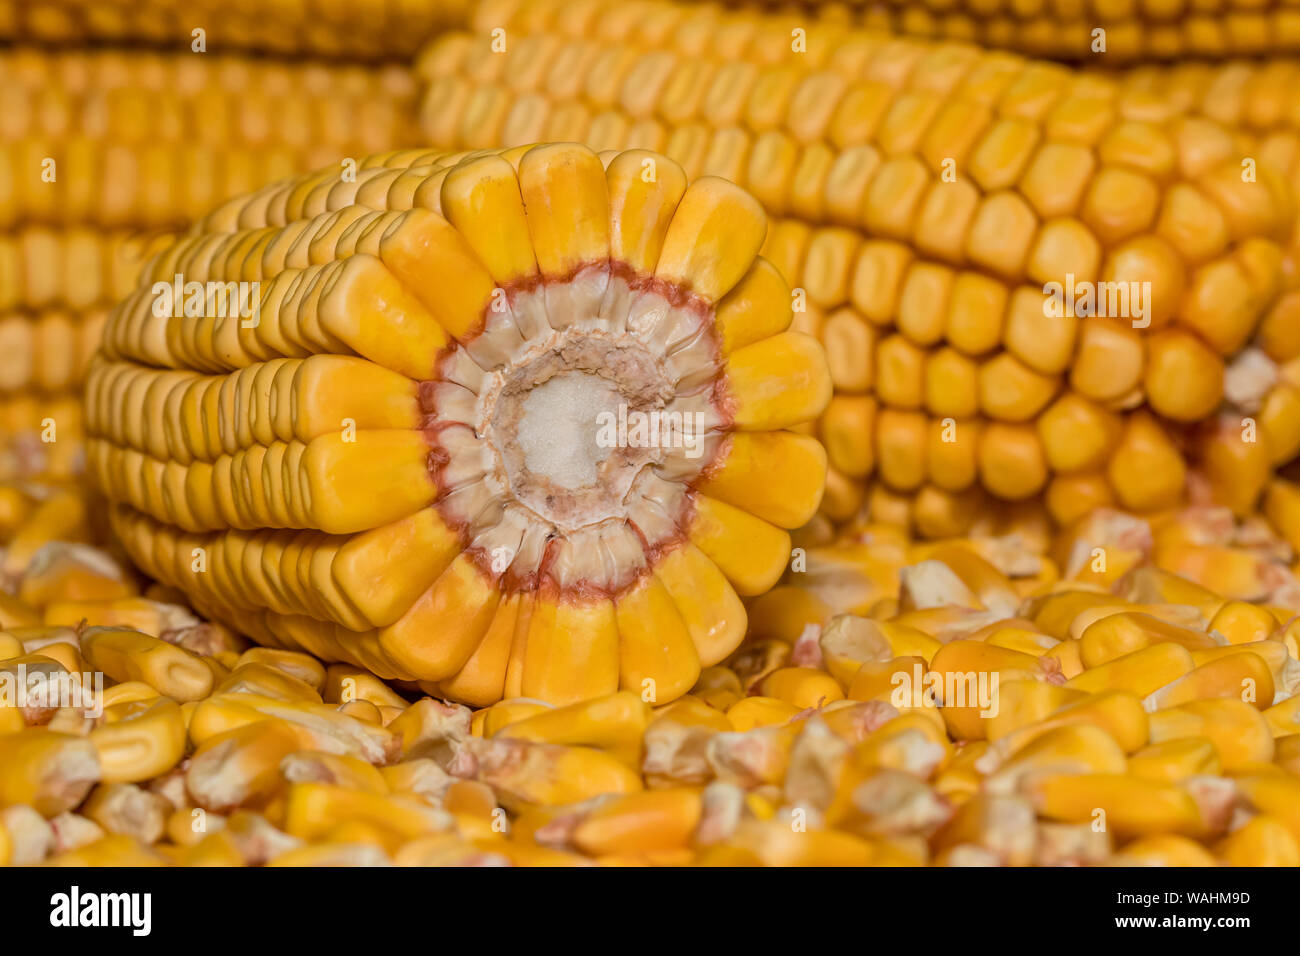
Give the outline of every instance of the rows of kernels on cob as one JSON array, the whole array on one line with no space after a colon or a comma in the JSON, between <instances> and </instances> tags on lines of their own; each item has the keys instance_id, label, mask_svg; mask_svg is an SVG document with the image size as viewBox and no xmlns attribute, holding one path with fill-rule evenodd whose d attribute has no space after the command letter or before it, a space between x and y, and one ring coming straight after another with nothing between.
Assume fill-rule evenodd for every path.
<instances>
[{"instance_id":1,"label":"rows of kernels on cob","mask_svg":"<svg viewBox=\"0 0 1300 956\"><path fill-rule=\"evenodd\" d=\"M1293 460L1300 449L1300 292L1295 289L1300 231L1294 233L1283 264L1286 291L1257 328L1250 344L1231 365L1225 385L1226 404L1219 417L1201 429L1192 447L1214 496L1243 516L1256 506L1270 467L1280 467ZM1294 107L1292 90L1300 76L1300 63L1291 59L1135 68L1121 76L1126 90L1167 99L1192 116L1203 116L1237 129L1242 155L1282 173L1296 192L1300 187L1300 112ZM1249 449L1232 436L1254 421L1268 440Z\"/></svg>"},{"instance_id":2,"label":"rows of kernels on cob","mask_svg":"<svg viewBox=\"0 0 1300 956\"><path fill-rule=\"evenodd\" d=\"M1035 56L1084 63L1126 63L1290 54L1300 52L1300 6L1292 0L1009 0L807 0L728 0L728 7L779 10L813 19L856 24L920 37L959 40Z\"/></svg>"},{"instance_id":3,"label":"rows of kernels on cob","mask_svg":"<svg viewBox=\"0 0 1300 956\"><path fill-rule=\"evenodd\" d=\"M468 0L188 0L46 0L36 4L21 0L0 0L0 41L83 46L94 43L152 44L160 47L257 51L280 56L315 56L334 59L386 60L407 57L438 30L463 23L471 4Z\"/></svg>"},{"instance_id":4,"label":"rows of kernels on cob","mask_svg":"<svg viewBox=\"0 0 1300 956\"><path fill-rule=\"evenodd\" d=\"M106 231L87 226L53 227L29 225L0 236L0 312L39 312L53 308L79 312L92 308L110 306L125 297L135 285L141 263L165 237L146 232L139 233L123 230Z\"/></svg>"},{"instance_id":5,"label":"rows of kernels on cob","mask_svg":"<svg viewBox=\"0 0 1300 956\"><path fill-rule=\"evenodd\" d=\"M147 265L138 290L113 312L87 386L88 471L113 502L115 528L141 569L189 594L198 608L263 640L366 666L380 676L406 678L447 697L483 704L519 694L561 703L627 687L662 703L681 695L741 642L747 620L739 595L762 593L791 559L788 530L809 521L822 495L826 454L815 439L788 429L821 413L832 390L825 358L815 339L790 330L791 295L775 269L758 255L766 224L760 204L730 182L708 176L691 183L673 160L643 150L597 155L581 145L557 145L455 156L412 151L373 157L350 182L333 170L276 184L219 208ZM207 305L202 316L158 312L156 283L177 274L198 283L238 280L259 284L257 320Z\"/></svg>"},{"instance_id":6,"label":"rows of kernels on cob","mask_svg":"<svg viewBox=\"0 0 1300 956\"><path fill-rule=\"evenodd\" d=\"M0 237L0 480L13 500L33 503L54 490L25 486L36 480L59 484L75 479L83 469L81 390L88 365L98 345L109 307L134 286L142 260L162 237L76 227L64 229L33 226ZM0 541L5 540L13 521L0 522Z\"/></svg>"},{"instance_id":7,"label":"rows of kernels on cob","mask_svg":"<svg viewBox=\"0 0 1300 956\"><path fill-rule=\"evenodd\" d=\"M758 640L702 671L689 694L657 707L626 689L560 705L516 695L476 711L422 696L413 684L385 684L366 671L292 650L253 647L220 625L199 623L176 592L154 585L146 591L104 552L34 537L0 604L0 672L53 679L98 672L106 677L100 712L80 701L33 700L0 709L0 864L131 865L582 865L586 864L947 865L1300 865L1300 647L1296 642L1300 588L1278 584L1290 549L1226 512L1187 511L1148 521L1102 512L1037 554L1034 532L913 545L898 529L875 528L869 548L840 547L830 576L809 567L811 600L847 595L860 572L856 612ZM1233 588L1234 598L1181 575L1200 570ZM1271 590L1224 571L1253 565Z\"/></svg>"},{"instance_id":8,"label":"rows of kernels on cob","mask_svg":"<svg viewBox=\"0 0 1300 956\"><path fill-rule=\"evenodd\" d=\"M62 53L22 48L0 52L0 125L5 132L0 150L0 226L92 223L112 228L186 225L227 198L275 179L332 163L342 170L344 161L412 142L415 83L408 69L398 66L369 68L308 63L288 64L229 54L159 53L120 50Z\"/></svg>"},{"instance_id":9,"label":"rows of kernels on cob","mask_svg":"<svg viewBox=\"0 0 1300 956\"><path fill-rule=\"evenodd\" d=\"M329 162L340 163L414 139L413 106L415 84L408 68L397 66L370 68L313 63L285 64L225 53L155 53L138 50L55 51L19 45L0 52L0 228L0 312L0 476L10 497L30 508L78 477L83 469L80 396L88 355L97 345L106 310L133 289L142 263L164 238L156 228L184 226L219 201L269 180Z\"/></svg>"},{"instance_id":10,"label":"rows of kernels on cob","mask_svg":"<svg viewBox=\"0 0 1300 956\"><path fill-rule=\"evenodd\" d=\"M1287 314L1285 251L1295 220L1291 191L1273 162L1248 163L1234 130L1111 80L955 44L933 44L782 18L726 14L705 6L509 1L482 6L471 31L449 33L430 46L417 67L425 81L424 130L436 143L462 148L554 138L663 149L692 173L722 174L750 190L776 218L763 251L801 292L794 323L826 344L837 392L817 428L830 456L829 518L846 522L862 512L871 475L893 492L953 498L977 486L1007 500L1045 493L1065 522L1083 511L1074 501L1152 511L1183 500L1191 435L1185 427L1219 410L1243 348L1278 309ZM1226 455L1266 460L1253 492L1294 443L1276 416L1257 429L1239 427Z\"/></svg>"},{"instance_id":11,"label":"rows of kernels on cob","mask_svg":"<svg viewBox=\"0 0 1300 956\"><path fill-rule=\"evenodd\" d=\"M20 516L82 473L84 462L81 423L81 389L89 362L98 345L109 307L134 285L142 259L161 237L85 227L57 228L30 226L0 236L0 481L14 505L9 519L0 523L0 541L6 540ZM31 482L53 483L50 487L38 487Z\"/></svg>"}]
</instances>

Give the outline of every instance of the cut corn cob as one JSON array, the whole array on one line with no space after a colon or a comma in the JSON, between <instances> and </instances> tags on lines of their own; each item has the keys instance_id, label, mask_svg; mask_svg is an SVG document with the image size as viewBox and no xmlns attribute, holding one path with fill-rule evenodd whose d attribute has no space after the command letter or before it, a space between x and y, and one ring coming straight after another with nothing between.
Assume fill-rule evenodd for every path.
<instances>
[{"instance_id":1,"label":"cut corn cob","mask_svg":"<svg viewBox=\"0 0 1300 956\"><path fill-rule=\"evenodd\" d=\"M182 589L202 609L273 646L298 647L480 704L519 694L562 704L623 687L661 703L687 692L701 670L730 655L745 631L744 595L769 588L790 560L788 529L808 521L820 499L826 456L816 440L787 429L820 414L831 392L825 357L814 339L788 330L791 300L768 263L756 257L766 223L757 202L721 178L688 181L672 160L640 150L602 157L574 145L456 157L411 152L375 157L351 183L332 170L275 185L219 208L147 267L140 288L114 311L87 388L90 473L114 503L114 523L132 557L154 577ZM180 272L191 281L260 281L260 319L249 322L209 305L202 317L158 317L153 284Z\"/></svg>"},{"instance_id":2,"label":"cut corn cob","mask_svg":"<svg viewBox=\"0 0 1300 956\"><path fill-rule=\"evenodd\" d=\"M1292 192L1271 162L1243 182L1241 149L1230 130L1109 80L955 44L930 44L810 23L805 47L791 44L789 21L656 3L629 6L614 17L608 2L589 0L573 12L553 0L484 5L471 32L453 32L432 43L416 68L426 83L423 129L434 142L456 149L519 144L550 137L587 141L597 148L662 148L692 173L725 174L748 188L776 219L763 251L802 294L794 326L823 339L837 392L817 428L831 458L825 514L836 523L886 510L869 501L866 480L873 477L886 495L926 495L918 524L939 535L959 533L979 504L978 488L1012 501L1044 493L1055 518L1065 523L1100 504L1154 512L1182 501L1186 474L1181 423L1195 422L1216 411L1229 385L1228 366L1272 310L1282 288L1284 249L1293 224ZM489 29L504 24L517 35L505 52L488 53ZM1110 315L1076 315L1071 290L1099 294L1093 304ZM1149 296L1139 309L1115 298L1132 283ZM1071 307L1054 316L1050 293L1069 298Z\"/></svg>"},{"instance_id":3,"label":"cut corn cob","mask_svg":"<svg viewBox=\"0 0 1300 956\"><path fill-rule=\"evenodd\" d=\"M188 43L195 25L204 25L207 43L227 49L248 49L279 55L311 55L336 58L377 59L409 56L437 30L464 22L469 0L431 0L415 3L374 0L244 0L234 3L211 0L183 3L172 0L50 0L34 5L17 0L0 0L0 40L83 46L90 41L174 45L180 37Z\"/></svg>"}]
</instances>

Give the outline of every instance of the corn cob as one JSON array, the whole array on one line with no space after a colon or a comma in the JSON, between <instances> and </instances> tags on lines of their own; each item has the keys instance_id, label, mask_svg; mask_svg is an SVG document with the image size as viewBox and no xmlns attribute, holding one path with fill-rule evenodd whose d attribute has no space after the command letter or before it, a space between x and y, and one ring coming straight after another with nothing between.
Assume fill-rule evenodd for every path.
<instances>
[{"instance_id":1,"label":"corn cob","mask_svg":"<svg viewBox=\"0 0 1300 956\"><path fill-rule=\"evenodd\" d=\"M809 16L825 17L917 36L968 41L985 47L1008 49L1035 56L1067 60L1128 62L1268 55L1300 51L1300 11L1292 0L1228 0L1224 2L1169 3L1164 0L1078 0L1066 4L1041 0L879 0L839 0L829 3L812 0L787 4L734 0L733 6L777 6Z\"/></svg>"},{"instance_id":2,"label":"corn cob","mask_svg":"<svg viewBox=\"0 0 1300 956\"><path fill-rule=\"evenodd\" d=\"M134 285L142 257L159 238L74 228L60 231L31 226L11 236L0 236L0 391L0 481L67 481L82 471L80 389L91 358L98 346L109 304L124 295Z\"/></svg>"},{"instance_id":3,"label":"corn cob","mask_svg":"<svg viewBox=\"0 0 1300 956\"><path fill-rule=\"evenodd\" d=\"M111 228L185 225L218 202L270 180L403 144L412 137L413 81L406 69L274 64L232 55L140 54L117 51L52 55L22 50L0 53L0 83L4 87L0 155L0 226L89 223Z\"/></svg>"},{"instance_id":4,"label":"corn cob","mask_svg":"<svg viewBox=\"0 0 1300 956\"><path fill-rule=\"evenodd\" d=\"M1196 462L1201 495L1231 506L1240 517L1252 513L1273 467L1286 466L1300 451L1300 340L1294 332L1300 322L1300 291L1294 287L1300 231L1294 234L1284 262L1285 292L1254 332L1251 343L1229 364L1225 377L1225 405L1217 419L1208 423L1193 436L1188 455ZM1300 66L1292 59L1136 68L1120 76L1127 91L1165 98L1191 116L1205 117L1238 129L1241 153L1259 164L1272 166L1295 188L1300 186L1300 114L1289 107L1290 91L1300 76ZM1254 442L1243 443L1240 436L1253 432Z\"/></svg>"},{"instance_id":5,"label":"corn cob","mask_svg":"<svg viewBox=\"0 0 1300 956\"><path fill-rule=\"evenodd\" d=\"M172 46L180 42L190 45L194 28L205 29L205 41L211 49L260 51L277 55L308 55L366 60L407 57L439 29L462 23L470 3L465 0L434 0L425 3L408 0L243 0L233 3L210 0L182 4L173 0L51 0L35 5L16 0L0 0L0 40L86 46L89 42L138 43Z\"/></svg>"},{"instance_id":6,"label":"corn cob","mask_svg":"<svg viewBox=\"0 0 1300 956\"><path fill-rule=\"evenodd\" d=\"M819 414L831 392L825 358L815 340L791 331L789 292L757 251L766 225L758 203L727 182L709 177L689 186L675 162L644 151L602 157L579 146L556 146L462 158L412 152L374 157L351 182L331 170L272 186L219 208L147 266L138 290L113 312L87 386L89 472L113 502L115 528L140 567L272 646L299 647L485 704L512 690L551 701L574 700L623 686L664 702L689 690L699 671L728 655L744 634L746 616L737 594L761 594L780 574L790 554L786 529L806 522L820 499L826 457L816 440L784 429ZM182 320L154 304L178 272L188 281L259 281L259 319L251 322L211 301Z\"/></svg>"},{"instance_id":7,"label":"corn cob","mask_svg":"<svg viewBox=\"0 0 1300 956\"><path fill-rule=\"evenodd\" d=\"M6 315L0 318L0 395L31 391L49 394L71 390L81 382L91 358L97 348L107 312L101 309L79 316L59 311L44 312L34 316Z\"/></svg>"},{"instance_id":8,"label":"corn cob","mask_svg":"<svg viewBox=\"0 0 1300 956\"><path fill-rule=\"evenodd\" d=\"M97 306L108 306L122 299L134 286L140 264L162 237L121 232L104 232L85 227L54 229L32 226L0 237L0 311L7 312L17 310L36 311L59 307L78 312Z\"/></svg>"},{"instance_id":9,"label":"corn cob","mask_svg":"<svg viewBox=\"0 0 1300 956\"><path fill-rule=\"evenodd\" d=\"M978 508L976 487L1013 501L1043 494L1059 522L1106 504L1151 512L1180 502L1186 477L1184 424L1212 415L1223 400L1228 364L1272 312L1283 284L1283 245L1292 229L1290 191L1271 166L1247 183L1232 131L1107 81L999 54L806 24L806 45L792 50L789 19L728 16L712 9L653 3L611 9L599 0L573 6L527 0L483 6L473 33L447 33L428 49L416 68L428 83L423 126L433 142L455 148L519 144L550 137L587 141L597 148L662 148L692 173L722 174L749 188L775 219L763 251L803 294L794 326L819 337L827 347L836 393L817 429L830 457L826 516L839 523L863 512L870 476L895 496L928 490L933 523L957 530L952 512ZM1149 281L1145 317L1047 316L1045 298L1048 283L1103 292ZM505 25L505 51L490 52L490 28Z\"/></svg>"}]
</instances>

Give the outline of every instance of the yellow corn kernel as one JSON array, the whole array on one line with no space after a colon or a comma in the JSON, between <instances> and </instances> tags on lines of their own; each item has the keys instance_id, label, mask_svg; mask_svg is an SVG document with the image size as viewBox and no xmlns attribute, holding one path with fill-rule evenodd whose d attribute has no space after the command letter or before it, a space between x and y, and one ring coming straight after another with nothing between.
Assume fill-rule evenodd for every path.
<instances>
[{"instance_id":1,"label":"yellow corn kernel","mask_svg":"<svg viewBox=\"0 0 1300 956\"><path fill-rule=\"evenodd\" d=\"M559 746L498 738L486 741L474 739L467 741L466 751L477 779L493 787L506 808L523 803L532 803L552 806L577 802L602 794L630 793L644 789L639 775L617 758L593 748Z\"/></svg>"},{"instance_id":2,"label":"yellow corn kernel","mask_svg":"<svg viewBox=\"0 0 1300 956\"><path fill-rule=\"evenodd\" d=\"M1214 866L1217 862L1213 855L1192 839L1172 834L1160 834L1135 840L1125 846L1110 862L1120 865L1198 867Z\"/></svg>"},{"instance_id":3,"label":"yellow corn kernel","mask_svg":"<svg viewBox=\"0 0 1300 956\"><path fill-rule=\"evenodd\" d=\"M571 837L572 844L583 853L593 856L621 853L631 854L685 847L690 843L701 816L702 808L700 793L693 789L678 788L623 795L597 808L578 823Z\"/></svg>"},{"instance_id":4,"label":"yellow corn kernel","mask_svg":"<svg viewBox=\"0 0 1300 956\"><path fill-rule=\"evenodd\" d=\"M552 705L540 701L524 698L511 698L499 702L475 714L476 720L481 714L483 718L481 731L477 736L492 737L503 727L550 709Z\"/></svg>"},{"instance_id":5,"label":"yellow corn kernel","mask_svg":"<svg viewBox=\"0 0 1300 956\"><path fill-rule=\"evenodd\" d=\"M1162 833L1196 836L1202 829L1201 817L1193 798L1173 785L1153 782L1121 774L1048 774L1038 777L1029 777L1022 783L1021 791L1031 802L1039 814L1053 820L1075 823L1090 823L1104 828L1120 837L1134 837Z\"/></svg>"},{"instance_id":6,"label":"yellow corn kernel","mask_svg":"<svg viewBox=\"0 0 1300 956\"><path fill-rule=\"evenodd\" d=\"M987 719L987 739L995 741L1025 727L1036 723L1069 704L1084 699L1085 694L1058 684L1035 680L1012 680L1000 681L997 713Z\"/></svg>"},{"instance_id":7,"label":"yellow corn kernel","mask_svg":"<svg viewBox=\"0 0 1300 956\"><path fill-rule=\"evenodd\" d=\"M130 836L122 834L109 834L96 841L50 858L45 863L50 866L91 867L166 866L166 859L156 851Z\"/></svg>"},{"instance_id":8,"label":"yellow corn kernel","mask_svg":"<svg viewBox=\"0 0 1300 956\"><path fill-rule=\"evenodd\" d=\"M287 788L284 831L305 840L320 839L342 822L359 822L394 834L404 840L411 839L450 828L451 819L448 814L413 799L398 795L379 795L323 783L292 783Z\"/></svg>"},{"instance_id":9,"label":"yellow corn kernel","mask_svg":"<svg viewBox=\"0 0 1300 956\"><path fill-rule=\"evenodd\" d=\"M1080 635L1080 652L1082 663L1089 669L1099 667L1127 654L1165 642L1172 642L1193 651L1214 647L1216 642L1207 635L1163 621L1150 614L1126 611L1120 611L1103 617L1086 626Z\"/></svg>"},{"instance_id":10,"label":"yellow corn kernel","mask_svg":"<svg viewBox=\"0 0 1300 956\"><path fill-rule=\"evenodd\" d=\"M1124 752L1106 732L1091 724L1072 724L1055 728L1035 738L1013 754L986 778L985 787L990 793L1012 793L1018 790L1024 780L1047 774L1124 774L1127 766ZM977 762L977 768L987 767L987 762Z\"/></svg>"},{"instance_id":11,"label":"yellow corn kernel","mask_svg":"<svg viewBox=\"0 0 1300 956\"><path fill-rule=\"evenodd\" d=\"M774 727L783 725L802 712L803 708L788 702L768 697L755 696L746 698L732 705L726 712L726 716L737 732L742 733L755 728L764 727Z\"/></svg>"},{"instance_id":12,"label":"yellow corn kernel","mask_svg":"<svg viewBox=\"0 0 1300 956\"><path fill-rule=\"evenodd\" d=\"M1217 843L1214 848L1214 853L1230 866L1287 866L1292 867L1300 865L1300 844L1283 823L1267 815L1261 815L1252 818Z\"/></svg>"},{"instance_id":13,"label":"yellow corn kernel","mask_svg":"<svg viewBox=\"0 0 1300 956\"><path fill-rule=\"evenodd\" d=\"M275 668L307 684L322 693L328 671L316 659L305 653L270 648L254 647L246 650L241 654L232 670L246 664L259 664ZM341 672L346 673L347 668L340 668Z\"/></svg>"},{"instance_id":14,"label":"yellow corn kernel","mask_svg":"<svg viewBox=\"0 0 1300 956\"><path fill-rule=\"evenodd\" d=\"M1239 601L1228 601L1212 618L1209 625L1209 630L1218 632L1232 644L1242 644L1266 640L1277 628L1277 622L1266 610L1258 606Z\"/></svg>"},{"instance_id":15,"label":"yellow corn kernel","mask_svg":"<svg viewBox=\"0 0 1300 956\"><path fill-rule=\"evenodd\" d=\"M197 656L159 639L130 629L93 627L81 634L81 649L88 663L116 681L141 681L153 687L161 694L179 701L193 701L206 697L212 692L213 674Z\"/></svg>"},{"instance_id":16,"label":"yellow corn kernel","mask_svg":"<svg viewBox=\"0 0 1300 956\"><path fill-rule=\"evenodd\" d=\"M744 696L744 689L734 671L721 665L702 669L699 680L687 699L699 700L720 711L732 705Z\"/></svg>"},{"instance_id":17,"label":"yellow corn kernel","mask_svg":"<svg viewBox=\"0 0 1300 956\"><path fill-rule=\"evenodd\" d=\"M178 764L185 754L186 732L180 706L170 699L155 698L105 704L103 721L90 731L89 740L94 746L101 769L101 779L107 782L141 782L163 774Z\"/></svg>"},{"instance_id":18,"label":"yellow corn kernel","mask_svg":"<svg viewBox=\"0 0 1300 956\"><path fill-rule=\"evenodd\" d=\"M1291 775L1278 775L1238 777L1235 782L1238 790L1248 805L1260 813L1269 815L1285 826L1296 839L1300 841L1300 781L1296 781Z\"/></svg>"},{"instance_id":19,"label":"yellow corn kernel","mask_svg":"<svg viewBox=\"0 0 1300 956\"><path fill-rule=\"evenodd\" d=\"M1032 860L1036 836L1034 810L1026 800L1019 796L1007 794L982 793L974 796L959 807L953 817L934 837L934 846L941 851L950 851L959 846L976 846L988 851L1003 865L1028 865Z\"/></svg>"},{"instance_id":20,"label":"yellow corn kernel","mask_svg":"<svg viewBox=\"0 0 1300 956\"><path fill-rule=\"evenodd\" d=\"M1199 775L1218 775L1222 769L1216 747L1208 739L1190 737L1174 739L1150 745L1129 756L1128 772L1137 777L1151 781L1174 783Z\"/></svg>"},{"instance_id":21,"label":"yellow corn kernel","mask_svg":"<svg viewBox=\"0 0 1300 956\"><path fill-rule=\"evenodd\" d=\"M747 851L762 864L768 866L868 866L875 856L872 843L852 835L833 830L813 829L796 833L787 822L774 821L744 821L731 840L736 848Z\"/></svg>"},{"instance_id":22,"label":"yellow corn kernel","mask_svg":"<svg viewBox=\"0 0 1300 956\"><path fill-rule=\"evenodd\" d=\"M1144 697L1194 669L1190 652L1178 643L1164 642L1122 655L1098 666L1086 669L1079 675L1066 682L1066 686L1094 694L1106 691L1127 691Z\"/></svg>"},{"instance_id":23,"label":"yellow corn kernel","mask_svg":"<svg viewBox=\"0 0 1300 956\"><path fill-rule=\"evenodd\" d=\"M949 759L952 749L944 729L933 720L920 713L908 713L895 718L871 733L855 746L852 759L858 770L866 772L879 769L903 770L926 780Z\"/></svg>"},{"instance_id":24,"label":"yellow corn kernel","mask_svg":"<svg viewBox=\"0 0 1300 956\"><path fill-rule=\"evenodd\" d=\"M1274 698L1274 683L1272 673L1263 658L1254 653L1243 652L1238 654L1223 656L1200 666L1149 695L1144 704L1156 710L1194 701L1221 698L1243 701L1262 711L1270 707Z\"/></svg>"},{"instance_id":25,"label":"yellow corn kernel","mask_svg":"<svg viewBox=\"0 0 1300 956\"><path fill-rule=\"evenodd\" d=\"M542 743L592 747L605 751L635 766L639 764L642 751L642 739L651 716L650 708L636 695L627 690L606 697L543 711L502 727L493 734L494 739L508 738Z\"/></svg>"},{"instance_id":26,"label":"yellow corn kernel","mask_svg":"<svg viewBox=\"0 0 1300 956\"><path fill-rule=\"evenodd\" d=\"M1217 749L1223 768L1228 772L1257 762L1266 763L1272 760L1274 753L1273 736L1268 724L1258 709L1238 699L1220 698L1194 701L1154 712L1150 716L1151 741L1155 743L1187 737L1202 737L1211 741Z\"/></svg>"},{"instance_id":27,"label":"yellow corn kernel","mask_svg":"<svg viewBox=\"0 0 1300 956\"><path fill-rule=\"evenodd\" d=\"M759 686L762 695L783 701L800 709L819 707L844 698L844 693L834 678L822 671L812 668L787 667L776 670L764 677Z\"/></svg>"},{"instance_id":28,"label":"yellow corn kernel","mask_svg":"<svg viewBox=\"0 0 1300 956\"><path fill-rule=\"evenodd\" d=\"M289 701L321 702L321 696L311 685L278 668L253 662L239 665L219 682L213 689L213 693L247 692Z\"/></svg>"},{"instance_id":29,"label":"yellow corn kernel","mask_svg":"<svg viewBox=\"0 0 1300 956\"><path fill-rule=\"evenodd\" d=\"M914 656L894 658L888 661L862 664L854 674L846 694L848 699L858 701L889 700L894 697L896 690L908 682L923 682L926 669L924 659Z\"/></svg>"},{"instance_id":30,"label":"yellow corn kernel","mask_svg":"<svg viewBox=\"0 0 1300 956\"><path fill-rule=\"evenodd\" d=\"M1137 695L1124 691L1103 691L1068 703L1045 718L1010 732L994 742L992 750L1001 755L1011 754L1037 736L1051 729L1073 723L1087 723L1096 725L1108 733L1126 753L1133 753L1147 744L1150 739L1149 717Z\"/></svg>"},{"instance_id":31,"label":"yellow corn kernel","mask_svg":"<svg viewBox=\"0 0 1300 956\"><path fill-rule=\"evenodd\" d=\"M0 781L0 805L26 804L48 818L77 807L100 776L100 769L95 748L88 740L37 728L31 728L0 736L0 761L7 769Z\"/></svg>"}]
</instances>

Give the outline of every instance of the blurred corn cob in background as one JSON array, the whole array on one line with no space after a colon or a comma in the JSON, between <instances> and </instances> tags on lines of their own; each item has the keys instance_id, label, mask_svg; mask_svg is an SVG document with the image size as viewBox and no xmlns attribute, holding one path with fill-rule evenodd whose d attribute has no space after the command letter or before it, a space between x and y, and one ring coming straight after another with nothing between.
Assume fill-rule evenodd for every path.
<instances>
[{"instance_id":1,"label":"blurred corn cob in background","mask_svg":"<svg viewBox=\"0 0 1300 956\"><path fill-rule=\"evenodd\" d=\"M159 237L118 232L103 232L87 227L57 228L30 226L0 238L0 481L48 479L66 483L82 471L80 393L89 361L97 347L109 307L133 287L140 264Z\"/></svg>"},{"instance_id":2,"label":"blurred corn cob in background","mask_svg":"<svg viewBox=\"0 0 1300 956\"><path fill-rule=\"evenodd\" d=\"M1200 463L1201 423L1254 380L1247 347L1258 329L1289 325L1293 299L1281 295L1294 276L1285 261L1296 214L1287 178L1269 161L1249 162L1239 132L1117 81L967 46L903 39L790 17L764 17L675 4L506 0L482 4L469 31L450 32L432 43L416 67L425 81L423 131L436 144L458 149L569 138L601 148L662 148L692 174L720 174L748 188L775 217L763 251L807 297L796 303L796 326L823 339L837 392L817 429L832 463L823 512L836 523L861 518L872 478L883 502L925 494L938 532L959 534L985 504L980 489L1008 501L1043 495L1054 519L1065 524L1100 504L1151 512L1183 501L1189 462ZM1110 294L1150 282L1146 314L1049 316L1044 309L1048 282ZM1274 447L1293 453L1289 418L1244 428L1238 413L1226 455L1264 463L1234 495L1253 504L1267 481Z\"/></svg>"},{"instance_id":3,"label":"blurred corn cob in background","mask_svg":"<svg viewBox=\"0 0 1300 956\"><path fill-rule=\"evenodd\" d=\"M176 49L191 46L193 30L204 29L207 49L256 51L273 55L377 60L406 58L438 30L464 23L471 0L183 0L4 0L0 0L0 41L66 45L94 43L144 43Z\"/></svg>"},{"instance_id":4,"label":"blurred corn cob in background","mask_svg":"<svg viewBox=\"0 0 1300 956\"><path fill-rule=\"evenodd\" d=\"M123 51L55 53L27 49L0 53L0 122L5 126L0 151L0 225L94 223L108 228L177 226L190 222L226 198L284 176L408 143L416 134L411 118L416 88L408 69L394 65L372 68L272 62L235 55Z\"/></svg>"},{"instance_id":5,"label":"blurred corn cob in background","mask_svg":"<svg viewBox=\"0 0 1300 956\"><path fill-rule=\"evenodd\" d=\"M1293 0L827 0L729 0L727 5L747 9L778 11L927 38L958 40L1043 58L1111 64L1300 53L1300 4Z\"/></svg>"},{"instance_id":6,"label":"blurred corn cob in background","mask_svg":"<svg viewBox=\"0 0 1300 956\"><path fill-rule=\"evenodd\" d=\"M223 200L271 180L330 163L342 174L344 161L414 140L415 81L403 64L367 66L271 61L238 54L108 49L63 52L22 45L0 51L0 369L0 481L29 483L11 487L12 497L31 513L47 492L29 482L51 482L60 487L78 478L84 465L80 394L89 355L96 348L107 310L133 288L140 268L171 230L182 228Z\"/></svg>"}]
</instances>

